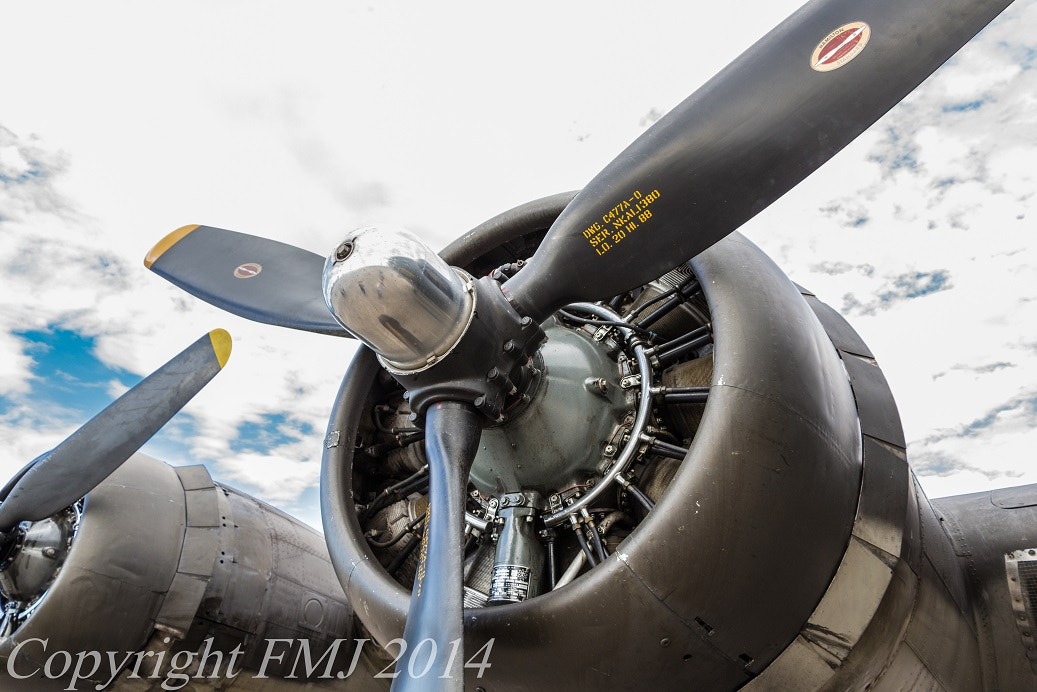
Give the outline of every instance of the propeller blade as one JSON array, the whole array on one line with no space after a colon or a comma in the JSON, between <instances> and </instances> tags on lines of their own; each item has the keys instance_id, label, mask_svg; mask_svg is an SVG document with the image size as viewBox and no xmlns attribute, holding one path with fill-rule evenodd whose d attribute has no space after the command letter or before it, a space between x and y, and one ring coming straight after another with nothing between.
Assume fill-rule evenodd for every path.
<instances>
[{"instance_id":1,"label":"propeller blade","mask_svg":"<svg viewBox=\"0 0 1037 692\"><path fill-rule=\"evenodd\" d=\"M223 368L231 353L231 337L225 330L217 329L201 338L124 394L53 449L22 470L0 506L0 531L7 532L22 521L38 521L57 513L88 493L115 470L149 439Z\"/></svg>"},{"instance_id":2,"label":"propeller blade","mask_svg":"<svg viewBox=\"0 0 1037 692\"><path fill-rule=\"evenodd\" d=\"M506 283L509 298L531 318L542 320L556 309L576 300L601 300L644 283L696 255L743 224L823 164L903 98L1009 4L1009 0L813 0L793 14L642 135L589 183L558 218L526 268Z\"/></svg>"},{"instance_id":3,"label":"propeller blade","mask_svg":"<svg viewBox=\"0 0 1037 692\"><path fill-rule=\"evenodd\" d=\"M418 690L463 690L463 552L464 510L469 472L477 450L481 434L481 417L470 404L448 401L433 404L426 414L426 451L429 464L430 483L428 516L404 634L407 647L397 664L392 690L396 692L414 692Z\"/></svg>"},{"instance_id":4,"label":"propeller blade","mask_svg":"<svg viewBox=\"0 0 1037 692\"><path fill-rule=\"evenodd\" d=\"M0 502L7 499L11 491L32 467L45 455L42 455L34 459L27 464L9 479L0 491Z\"/></svg>"},{"instance_id":5,"label":"propeller blade","mask_svg":"<svg viewBox=\"0 0 1037 692\"><path fill-rule=\"evenodd\" d=\"M195 296L219 308L253 321L335 336L350 336L329 313L323 297L321 279L325 258L305 250L284 243L237 232L200 225L188 225L170 233L149 251L144 262L146 267Z\"/></svg>"}]
</instances>

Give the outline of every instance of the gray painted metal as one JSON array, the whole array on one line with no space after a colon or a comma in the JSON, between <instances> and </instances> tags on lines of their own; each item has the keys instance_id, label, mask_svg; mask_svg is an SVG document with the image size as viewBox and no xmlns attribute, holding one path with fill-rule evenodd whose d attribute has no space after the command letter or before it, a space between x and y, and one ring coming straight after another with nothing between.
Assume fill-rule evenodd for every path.
<instances>
[{"instance_id":1,"label":"gray painted metal","mask_svg":"<svg viewBox=\"0 0 1037 692\"><path fill-rule=\"evenodd\" d=\"M283 513L233 489L217 486L210 489L216 520L212 530L216 540L211 574L183 646L190 649L201 645L207 637L243 643L242 664L246 670L259 670L269 640L276 638L295 640L282 662L267 666L269 675L282 676L290 674L300 647L299 640L305 639L315 658L324 654L335 638L350 639L352 632L352 614L331 571L322 537ZM341 664L348 663L349 645L343 645L337 658Z\"/></svg>"},{"instance_id":2,"label":"gray painted metal","mask_svg":"<svg viewBox=\"0 0 1037 692\"><path fill-rule=\"evenodd\" d=\"M602 451L608 440L613 438L623 418L635 408L620 385L621 373L615 361L608 358L604 347L586 334L559 326L551 318L544 326L549 339L540 352L542 375L538 377L530 402L515 414L511 414L507 425L488 427L483 431L479 449L472 467L471 480L481 492L488 496L498 492L497 483L503 483L507 492L535 489L542 493L581 482L591 475L602 462ZM603 393L586 385L591 379L604 381L607 390ZM551 435L552 430L580 431L578 435ZM524 457L520 465L513 463L517 454Z\"/></svg>"},{"instance_id":3,"label":"gray painted metal","mask_svg":"<svg viewBox=\"0 0 1037 692\"><path fill-rule=\"evenodd\" d=\"M984 688L1006 690L1037 689L1037 671L1034 666L1034 630L1026 637L1020 623L1019 606L1023 607L1030 624L1034 619L1032 595L1021 604L1015 601L1013 591L1018 585L1022 596L1022 585L1012 583L1007 560L1037 559L1037 484L940 499L932 503L953 538L955 552L962 572L968 576L967 590L970 596L984 661Z\"/></svg>"},{"instance_id":4,"label":"gray painted metal","mask_svg":"<svg viewBox=\"0 0 1037 692\"><path fill-rule=\"evenodd\" d=\"M933 509L908 469L901 430L890 392L874 361L863 356L860 338L841 316L815 301L809 291L802 290L847 364L858 406L862 430L882 437L864 436L864 476L853 534L839 569L826 594L793 644L746 689L909 690L925 689L974 690L981 688L981 655L967 595L964 572L938 514Z\"/></svg>"},{"instance_id":5,"label":"gray painted metal","mask_svg":"<svg viewBox=\"0 0 1037 692\"><path fill-rule=\"evenodd\" d=\"M859 335L835 309L820 301L814 294L810 293L797 284L807 303L823 326L833 344L839 351L871 359L875 358L870 349Z\"/></svg>"},{"instance_id":6,"label":"gray painted metal","mask_svg":"<svg viewBox=\"0 0 1037 692\"><path fill-rule=\"evenodd\" d=\"M175 468L137 453L87 496L82 521L65 564L38 607L14 635L0 642L0 686L35 690L62 689L69 684L68 676L48 681L44 670L29 680L17 682L7 677L7 661L20 643L14 671L22 676L42 667L53 652L117 652L121 657L136 651L148 655L139 678L131 679L132 667L124 671L110 689L135 690L158 684L168 671L171 657L181 651L194 651L209 650L225 662L216 677L190 681L194 689L221 689L233 681L226 677L231 650L240 646L237 686L254 691L341 686L338 680L304 680L303 639L314 662L340 640L331 673L347 670L354 652L352 612L333 573L322 536L284 513L239 492L213 483L203 466ZM364 656L350 681L350 689L370 689L374 683L371 656ZM266 667L267 680L253 678L274 638L294 640L276 651L284 656ZM80 688L106 682L112 674L106 664L80 682ZM294 669L300 679L285 679ZM46 649L31 639L47 640ZM164 651L165 663L156 664Z\"/></svg>"},{"instance_id":7,"label":"gray painted metal","mask_svg":"<svg viewBox=\"0 0 1037 692\"><path fill-rule=\"evenodd\" d=\"M172 583L183 543L185 506L181 486L173 468L137 453L87 496L81 527L62 571L37 609L14 635L0 643L0 659L7 660L16 646L37 637L48 641L47 651L137 651L147 640L153 628L155 618ZM49 654L36 645L27 645L18 653L16 673L27 674L44 665ZM40 676L32 681L41 690L46 683Z\"/></svg>"}]
</instances>

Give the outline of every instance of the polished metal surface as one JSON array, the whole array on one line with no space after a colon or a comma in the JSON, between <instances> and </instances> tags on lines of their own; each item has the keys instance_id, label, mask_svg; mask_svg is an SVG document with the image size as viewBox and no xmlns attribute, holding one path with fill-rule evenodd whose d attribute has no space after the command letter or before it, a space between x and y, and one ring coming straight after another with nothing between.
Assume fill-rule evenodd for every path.
<instances>
[{"instance_id":1,"label":"polished metal surface","mask_svg":"<svg viewBox=\"0 0 1037 692\"><path fill-rule=\"evenodd\" d=\"M41 596L20 612L5 608L0 624L0 689L40 691L101 688L118 691L148 689L240 689L270 691L289 689L339 689L343 679L335 676L354 662L353 612L336 580L322 535L280 511L231 488L215 484L203 466L171 467L138 452L86 497L83 506L31 525L15 565L65 561ZM177 688L160 661L203 650L209 658L206 675ZM369 670L368 658L378 656L371 646L357 654L357 668L347 689L379 689L379 680L373 677L386 663ZM15 580L24 597L31 596L46 579L23 568ZM127 665L60 666L61 661L116 656ZM297 659L303 648L323 663L312 676ZM270 641L294 647L282 657L265 658ZM47 549L68 545L72 548L50 560ZM332 666L329 680L318 679L326 665Z\"/></svg>"},{"instance_id":2,"label":"polished metal surface","mask_svg":"<svg viewBox=\"0 0 1037 692\"><path fill-rule=\"evenodd\" d=\"M389 369L397 373L418 371L434 364L452 350L471 322L475 309L474 293L470 277L453 269L413 234L401 228L390 226L366 226L350 232L327 260L323 274L324 299L336 320L351 333L374 350Z\"/></svg>"},{"instance_id":3,"label":"polished metal surface","mask_svg":"<svg viewBox=\"0 0 1037 692\"><path fill-rule=\"evenodd\" d=\"M33 523L25 530L25 534L15 554L0 572L0 590L6 600L26 604L43 595L56 576L67 556L76 523L76 513L70 509L46 519Z\"/></svg>"}]
</instances>

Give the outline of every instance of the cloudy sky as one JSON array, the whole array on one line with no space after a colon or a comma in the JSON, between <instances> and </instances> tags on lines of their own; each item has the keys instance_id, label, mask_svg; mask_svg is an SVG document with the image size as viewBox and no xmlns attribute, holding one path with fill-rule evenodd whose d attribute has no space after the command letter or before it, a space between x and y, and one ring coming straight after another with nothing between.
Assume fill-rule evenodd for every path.
<instances>
[{"instance_id":1,"label":"cloudy sky","mask_svg":"<svg viewBox=\"0 0 1037 692\"><path fill-rule=\"evenodd\" d=\"M583 185L626 144L800 4L794 0L746 1L727 7L675 2L593 3L322 3L6 3L0 35L6 59L0 85L0 474L8 476L200 335L222 325L236 338L230 365L144 450L174 463L205 463L217 480L245 489L319 526L316 488L323 432L334 392L354 348L348 341L251 324L199 303L148 272L140 261L155 241L182 224L200 223L272 237L326 255L346 229L373 220L412 228L437 248L487 217L523 201ZM1034 246L1037 139L1037 4L1021 0L925 84L823 169L742 229L795 278L846 315L874 350L898 399L916 471L933 497L1037 481L1037 250Z\"/></svg>"}]
</instances>

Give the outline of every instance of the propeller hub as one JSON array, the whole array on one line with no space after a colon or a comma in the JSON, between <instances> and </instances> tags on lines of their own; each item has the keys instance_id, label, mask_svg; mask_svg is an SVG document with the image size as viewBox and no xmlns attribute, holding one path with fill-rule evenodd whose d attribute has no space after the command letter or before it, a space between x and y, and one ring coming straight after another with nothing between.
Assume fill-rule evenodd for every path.
<instances>
[{"instance_id":1,"label":"propeller hub","mask_svg":"<svg viewBox=\"0 0 1037 692\"><path fill-rule=\"evenodd\" d=\"M44 594L57 575L69 552L72 537L75 531L76 522L74 510L70 509L51 517L18 528L17 543L0 565L0 591L6 600L28 604Z\"/></svg>"},{"instance_id":2,"label":"propeller hub","mask_svg":"<svg viewBox=\"0 0 1037 692\"><path fill-rule=\"evenodd\" d=\"M452 351L466 331L474 315L475 301L471 276L451 267L415 236L402 228L390 226L366 226L350 232L326 261L323 273L324 298L335 319L348 331L374 350L388 369L397 374L418 372L430 367Z\"/></svg>"}]
</instances>

